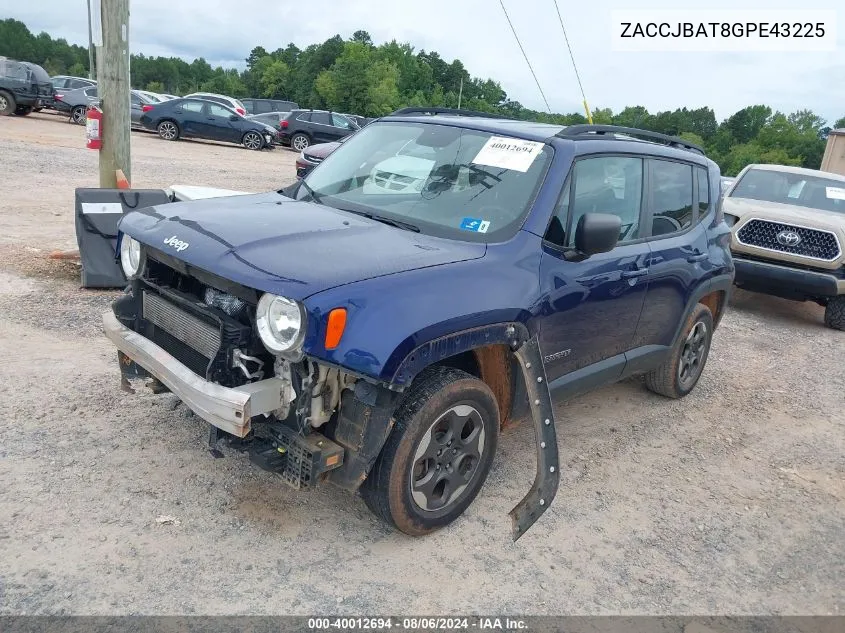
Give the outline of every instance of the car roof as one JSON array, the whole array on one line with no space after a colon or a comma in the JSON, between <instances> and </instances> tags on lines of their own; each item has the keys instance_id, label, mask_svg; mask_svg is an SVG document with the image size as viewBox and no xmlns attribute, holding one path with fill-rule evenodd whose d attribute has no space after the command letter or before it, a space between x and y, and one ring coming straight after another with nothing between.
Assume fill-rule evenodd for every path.
<instances>
[{"instance_id":1,"label":"car roof","mask_svg":"<svg viewBox=\"0 0 845 633\"><path fill-rule=\"evenodd\" d=\"M391 116L381 119L387 121L428 123L472 129L492 133L498 133L540 142L544 142L561 130L565 126L527 121L466 116L438 115L419 115L417 116Z\"/></svg>"},{"instance_id":2,"label":"car roof","mask_svg":"<svg viewBox=\"0 0 845 633\"><path fill-rule=\"evenodd\" d=\"M801 175L813 177L820 177L845 182L845 175L836 174L836 173L793 166L766 164L749 164L747 170L754 169L769 171L774 171Z\"/></svg>"}]
</instances>

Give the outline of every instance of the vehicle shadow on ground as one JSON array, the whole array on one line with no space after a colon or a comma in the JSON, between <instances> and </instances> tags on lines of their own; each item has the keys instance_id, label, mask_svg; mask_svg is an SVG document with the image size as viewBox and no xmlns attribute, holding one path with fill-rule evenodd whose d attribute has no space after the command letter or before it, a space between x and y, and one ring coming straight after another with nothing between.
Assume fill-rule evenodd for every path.
<instances>
[{"instance_id":1,"label":"vehicle shadow on ground","mask_svg":"<svg viewBox=\"0 0 845 633\"><path fill-rule=\"evenodd\" d=\"M735 287L730 300L729 310L736 310L760 318L773 319L781 325L806 325L816 328L825 329L824 320L824 308L811 301L800 302L748 291Z\"/></svg>"}]
</instances>

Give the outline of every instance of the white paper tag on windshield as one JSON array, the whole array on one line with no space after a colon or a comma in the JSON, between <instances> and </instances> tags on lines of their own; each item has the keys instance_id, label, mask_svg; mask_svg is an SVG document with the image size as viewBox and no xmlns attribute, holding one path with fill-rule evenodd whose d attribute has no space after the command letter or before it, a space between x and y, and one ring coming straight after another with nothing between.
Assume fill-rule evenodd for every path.
<instances>
[{"instance_id":1,"label":"white paper tag on windshield","mask_svg":"<svg viewBox=\"0 0 845 633\"><path fill-rule=\"evenodd\" d=\"M845 188L835 187L826 187L826 197L830 199L845 200Z\"/></svg>"},{"instance_id":2,"label":"white paper tag on windshield","mask_svg":"<svg viewBox=\"0 0 845 633\"><path fill-rule=\"evenodd\" d=\"M513 170L525 173L542 150L544 143L505 137L494 136L489 139L471 162L476 164Z\"/></svg>"}]
</instances>

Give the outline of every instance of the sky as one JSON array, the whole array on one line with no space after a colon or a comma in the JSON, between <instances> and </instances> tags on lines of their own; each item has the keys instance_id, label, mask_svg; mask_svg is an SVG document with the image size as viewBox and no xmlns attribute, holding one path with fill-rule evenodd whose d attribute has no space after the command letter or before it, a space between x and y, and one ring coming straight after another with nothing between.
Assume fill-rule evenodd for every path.
<instances>
[{"instance_id":1,"label":"sky","mask_svg":"<svg viewBox=\"0 0 845 633\"><path fill-rule=\"evenodd\" d=\"M458 57L473 76L498 80L510 98L540 111L546 108L497 0L297 0L130 0L130 47L133 53L207 59L210 64L242 67L250 49L258 44L271 51L292 42L303 48L338 34L347 39L358 28L368 31L376 44L393 39L412 44L416 50L436 50L447 62ZM832 122L845 114L845 4L840 0L810 0L805 9L839 10L836 52L676 53L611 51L611 11L631 8L630 0L558 0L590 107L610 107L615 112L629 105L644 105L650 112L686 107L712 106L719 121L745 106L762 103L785 112L808 108ZM553 112L582 112L580 92L552 0L503 0ZM13 17L22 21L34 32L44 31L82 45L87 42L86 0L39 0L32 2L0 0L0 18ZM791 0L713 0L705 8L758 10L762 21L772 9L799 9L805 5ZM645 0L635 5L652 10L703 6L676 0Z\"/></svg>"}]
</instances>

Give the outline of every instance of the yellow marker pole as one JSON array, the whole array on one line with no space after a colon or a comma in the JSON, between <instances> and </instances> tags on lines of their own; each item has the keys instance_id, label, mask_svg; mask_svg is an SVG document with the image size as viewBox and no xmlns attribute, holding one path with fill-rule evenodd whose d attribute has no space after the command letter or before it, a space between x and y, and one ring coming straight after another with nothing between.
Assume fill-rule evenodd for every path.
<instances>
[{"instance_id":1,"label":"yellow marker pole","mask_svg":"<svg viewBox=\"0 0 845 633\"><path fill-rule=\"evenodd\" d=\"M590 109L586 100L584 98L583 103L587 118L587 120L589 124L593 124L593 121Z\"/></svg>"}]
</instances>

